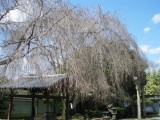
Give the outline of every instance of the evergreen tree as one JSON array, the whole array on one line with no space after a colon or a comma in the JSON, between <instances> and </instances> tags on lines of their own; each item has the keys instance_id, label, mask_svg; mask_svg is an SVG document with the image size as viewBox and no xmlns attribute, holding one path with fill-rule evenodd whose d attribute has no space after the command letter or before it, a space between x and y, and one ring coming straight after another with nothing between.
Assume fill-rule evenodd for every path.
<instances>
[{"instance_id":1,"label":"evergreen tree","mask_svg":"<svg viewBox=\"0 0 160 120\"><path fill-rule=\"evenodd\" d=\"M160 68L158 71L154 70L151 72L151 71L147 73L147 78L146 76L147 82L147 83L145 87L145 94L150 95L159 95L160 93Z\"/></svg>"}]
</instances>

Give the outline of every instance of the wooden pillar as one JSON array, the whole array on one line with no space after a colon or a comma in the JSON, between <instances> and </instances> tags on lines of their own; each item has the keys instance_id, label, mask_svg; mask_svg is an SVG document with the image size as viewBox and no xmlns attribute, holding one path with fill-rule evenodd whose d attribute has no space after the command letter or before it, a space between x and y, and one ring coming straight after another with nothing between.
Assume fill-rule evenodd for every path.
<instances>
[{"instance_id":1,"label":"wooden pillar","mask_svg":"<svg viewBox=\"0 0 160 120\"><path fill-rule=\"evenodd\" d=\"M47 96L46 101L46 111L48 114L49 110L49 98Z\"/></svg>"},{"instance_id":2,"label":"wooden pillar","mask_svg":"<svg viewBox=\"0 0 160 120\"><path fill-rule=\"evenodd\" d=\"M9 106L8 110L8 114L7 119L10 120L11 118L12 107L13 97L13 90L11 88L10 93L11 91L10 95Z\"/></svg>"},{"instance_id":3,"label":"wooden pillar","mask_svg":"<svg viewBox=\"0 0 160 120\"><path fill-rule=\"evenodd\" d=\"M53 99L53 106L54 108L53 109L54 119L56 119L56 106L55 99Z\"/></svg>"},{"instance_id":4,"label":"wooden pillar","mask_svg":"<svg viewBox=\"0 0 160 120\"><path fill-rule=\"evenodd\" d=\"M69 102L69 95L70 94L66 93L66 97L65 108L66 108L65 111L65 120L69 120L69 107L70 109Z\"/></svg>"},{"instance_id":5,"label":"wooden pillar","mask_svg":"<svg viewBox=\"0 0 160 120\"><path fill-rule=\"evenodd\" d=\"M65 91L66 96L65 107L65 120L69 120L70 119L69 116L70 105L69 102L69 78L67 77L66 79L66 83L65 88L66 86Z\"/></svg>"},{"instance_id":6,"label":"wooden pillar","mask_svg":"<svg viewBox=\"0 0 160 120\"><path fill-rule=\"evenodd\" d=\"M46 105L45 108L46 106L45 113L45 120L48 120L49 114L49 92L46 88L45 91L46 92L44 92L46 100Z\"/></svg>"},{"instance_id":7,"label":"wooden pillar","mask_svg":"<svg viewBox=\"0 0 160 120\"><path fill-rule=\"evenodd\" d=\"M33 120L35 119L35 104L34 106L35 100L35 91L32 90L32 104L31 113L32 111L31 116Z\"/></svg>"},{"instance_id":8,"label":"wooden pillar","mask_svg":"<svg viewBox=\"0 0 160 120\"><path fill-rule=\"evenodd\" d=\"M55 99L53 99L54 101L53 105L54 103L54 114L56 114L56 104Z\"/></svg>"},{"instance_id":9,"label":"wooden pillar","mask_svg":"<svg viewBox=\"0 0 160 120\"><path fill-rule=\"evenodd\" d=\"M38 103L39 99L37 97L36 106L36 115L38 115Z\"/></svg>"},{"instance_id":10,"label":"wooden pillar","mask_svg":"<svg viewBox=\"0 0 160 120\"><path fill-rule=\"evenodd\" d=\"M49 94L48 90L45 91L46 99L46 113L50 112L49 111Z\"/></svg>"}]
</instances>

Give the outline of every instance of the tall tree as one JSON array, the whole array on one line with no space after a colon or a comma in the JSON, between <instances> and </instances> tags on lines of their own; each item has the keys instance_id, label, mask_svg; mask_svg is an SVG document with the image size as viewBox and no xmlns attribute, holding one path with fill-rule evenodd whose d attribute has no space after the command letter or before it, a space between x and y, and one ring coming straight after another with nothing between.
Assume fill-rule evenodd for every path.
<instances>
[{"instance_id":1,"label":"tall tree","mask_svg":"<svg viewBox=\"0 0 160 120\"><path fill-rule=\"evenodd\" d=\"M3 24L2 25L1 34L6 36L1 43L2 50L1 55L0 64L5 66L4 75L15 80L20 75L32 73L40 75L52 70L52 73L67 73L69 80L69 92L75 94L79 94L86 97L89 93L96 93L94 98L106 100L109 98L114 96L119 97L124 97L125 92L121 85L122 82L127 79L127 76L133 76L135 75L139 77L141 72L146 68L146 61L138 47L133 36L129 33L125 27L114 14L103 12L99 7L94 13L87 10L87 9L75 7L68 2L61 0L27 0L24 2L17 0L11 0L8 4L15 3L13 8L22 11L24 17L21 22L12 22L14 21L7 22L2 19ZM5 6L2 11L8 10ZM2 14L3 18L8 14ZM140 83L141 79L137 82Z\"/></svg>"},{"instance_id":2,"label":"tall tree","mask_svg":"<svg viewBox=\"0 0 160 120\"><path fill-rule=\"evenodd\" d=\"M145 87L145 94L148 95L159 95L160 93L160 86L159 88L160 84L160 70L157 71L155 70L151 71L150 70L147 74L147 78L146 76L147 81L147 85Z\"/></svg>"}]
</instances>

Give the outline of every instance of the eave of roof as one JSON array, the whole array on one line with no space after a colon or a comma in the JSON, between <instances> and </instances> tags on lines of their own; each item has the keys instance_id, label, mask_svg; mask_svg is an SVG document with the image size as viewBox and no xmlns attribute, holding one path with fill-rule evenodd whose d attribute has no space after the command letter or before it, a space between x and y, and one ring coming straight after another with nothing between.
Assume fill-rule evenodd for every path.
<instances>
[{"instance_id":1,"label":"eave of roof","mask_svg":"<svg viewBox=\"0 0 160 120\"><path fill-rule=\"evenodd\" d=\"M16 89L27 89L42 88L46 88L51 87L58 83L58 82L62 82L61 81L66 79L67 77L67 75L65 74L56 74L54 75L50 75L34 76L26 76L20 77L16 80L11 80L7 83L0 85L0 88L5 89L5 88Z\"/></svg>"}]
</instances>

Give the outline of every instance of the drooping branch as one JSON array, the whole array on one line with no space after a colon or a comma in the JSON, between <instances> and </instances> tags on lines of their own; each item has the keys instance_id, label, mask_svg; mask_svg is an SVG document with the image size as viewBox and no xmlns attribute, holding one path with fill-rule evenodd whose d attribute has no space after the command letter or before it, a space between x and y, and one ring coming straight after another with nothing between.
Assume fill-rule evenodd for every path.
<instances>
[{"instance_id":1,"label":"drooping branch","mask_svg":"<svg viewBox=\"0 0 160 120\"><path fill-rule=\"evenodd\" d=\"M83 8L78 8L71 5L64 1L59 2L55 1L54 2L53 6L48 5L49 2L43 1L43 5L41 4L40 8L33 12L38 13L38 15L32 16L28 19L19 25L12 29L12 26L7 39L5 39L1 46L4 58L1 58L0 65L7 64L9 65L7 69L9 73L9 71L14 75L20 74L26 74L30 72L38 74L45 74L48 70L52 70L52 73L67 73L68 75L70 85L69 92L74 94L75 92L85 96L90 93L96 93L95 98L101 99L105 100L106 98L119 97L123 97L126 95L125 90L122 86L125 80L136 73L137 75L146 68L146 64L145 57L141 53L135 41L133 36L128 32L126 28L120 21L116 16L110 13L103 13L101 9L100 9L93 14L89 14L89 11ZM14 68L17 63L19 67ZM12 73L17 71L17 74ZM26 73L22 73L23 70Z\"/></svg>"}]
</instances>

